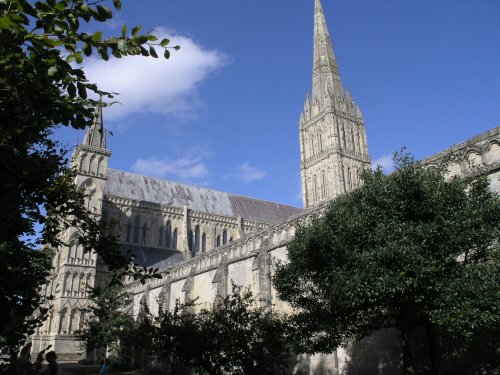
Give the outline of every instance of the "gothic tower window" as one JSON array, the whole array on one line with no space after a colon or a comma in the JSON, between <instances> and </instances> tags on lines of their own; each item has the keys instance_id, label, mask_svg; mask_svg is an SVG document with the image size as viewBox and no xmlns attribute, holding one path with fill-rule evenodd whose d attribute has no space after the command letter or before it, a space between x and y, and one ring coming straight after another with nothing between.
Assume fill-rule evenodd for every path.
<instances>
[{"instance_id":1,"label":"gothic tower window","mask_svg":"<svg viewBox=\"0 0 500 375\"><path fill-rule=\"evenodd\" d=\"M327 186L325 173L326 172L322 171L322 182L321 180L322 188L322 194L323 198L326 198L327 196Z\"/></svg>"},{"instance_id":2,"label":"gothic tower window","mask_svg":"<svg viewBox=\"0 0 500 375\"><path fill-rule=\"evenodd\" d=\"M193 234L192 230L190 230L188 236L188 248L191 253L192 253L193 249Z\"/></svg>"},{"instance_id":3,"label":"gothic tower window","mask_svg":"<svg viewBox=\"0 0 500 375\"><path fill-rule=\"evenodd\" d=\"M223 245L227 244L227 231L228 230L224 229L223 234L223 242L222 240Z\"/></svg>"},{"instance_id":4,"label":"gothic tower window","mask_svg":"<svg viewBox=\"0 0 500 375\"><path fill-rule=\"evenodd\" d=\"M171 222L169 221L167 221L165 233L165 246L168 248L172 247L171 246L172 233L172 229Z\"/></svg>"},{"instance_id":5,"label":"gothic tower window","mask_svg":"<svg viewBox=\"0 0 500 375\"><path fill-rule=\"evenodd\" d=\"M160 226L159 230L158 231L159 237L158 241L158 245L159 247L163 247L164 246L164 242L163 238L164 232L163 226Z\"/></svg>"},{"instance_id":6,"label":"gothic tower window","mask_svg":"<svg viewBox=\"0 0 500 375\"><path fill-rule=\"evenodd\" d=\"M317 181L317 177L315 174L313 177L313 200L315 203L318 202L318 190Z\"/></svg>"},{"instance_id":7,"label":"gothic tower window","mask_svg":"<svg viewBox=\"0 0 500 375\"><path fill-rule=\"evenodd\" d=\"M201 252L204 253L206 252L206 235L204 232L202 236L201 247Z\"/></svg>"},{"instance_id":8,"label":"gothic tower window","mask_svg":"<svg viewBox=\"0 0 500 375\"><path fill-rule=\"evenodd\" d=\"M177 243L178 233L177 229L178 228L174 229L172 239L172 247L173 249L177 249Z\"/></svg>"},{"instance_id":9,"label":"gothic tower window","mask_svg":"<svg viewBox=\"0 0 500 375\"><path fill-rule=\"evenodd\" d=\"M219 235L217 235L216 240L216 246L219 247L221 246L221 236Z\"/></svg>"},{"instance_id":10,"label":"gothic tower window","mask_svg":"<svg viewBox=\"0 0 500 375\"><path fill-rule=\"evenodd\" d=\"M194 247L194 255L198 255L200 250L200 227L198 226L196 226L195 230Z\"/></svg>"},{"instance_id":11,"label":"gothic tower window","mask_svg":"<svg viewBox=\"0 0 500 375\"><path fill-rule=\"evenodd\" d=\"M139 243L140 222L140 217L138 216L136 216L134 220L134 226L133 239L133 243Z\"/></svg>"}]
</instances>

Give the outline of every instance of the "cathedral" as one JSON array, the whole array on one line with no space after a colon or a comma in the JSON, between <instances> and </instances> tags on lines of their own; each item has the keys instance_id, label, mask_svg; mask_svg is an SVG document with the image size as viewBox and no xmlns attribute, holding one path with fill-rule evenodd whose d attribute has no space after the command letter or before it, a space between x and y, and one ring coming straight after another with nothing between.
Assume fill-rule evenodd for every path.
<instances>
[{"instance_id":1,"label":"cathedral","mask_svg":"<svg viewBox=\"0 0 500 375\"><path fill-rule=\"evenodd\" d=\"M300 118L299 131L303 209L281 204L108 168L111 150L107 149L102 108L97 108L93 125L88 130L81 145L76 147L70 164L79 172L74 182L86 195L85 204L90 211L104 222L115 222L123 251L133 253L137 265L158 268L163 278L151 280L144 285L131 280L126 286L133 301L132 312L135 318L146 304L153 313L161 303L164 309L172 309L176 300L198 299L200 307L210 307L217 296L225 296L231 290L231 283L249 287L259 300L271 302L273 310L286 311L288 307L276 297L271 281L274 265L287 257L287 243L293 238L296 228L322 212L330 201L339 195L356 189L360 184L360 172L371 165L363 116L353 97L344 89L320 0L314 0L314 47L311 95L307 94ZM73 335L80 327L83 309L88 305L88 288L98 284L105 275L105 267L94 254L84 252L78 241L78 229L70 228L63 235L69 246L61 249L53 260L52 278L44 290L46 294L55 296L49 318L33 337L33 352L50 344L61 357L75 358L83 351ZM449 168L449 176L474 173L471 163L481 166L490 177L492 189L500 192L500 126L424 160L431 166L451 153L458 157ZM336 353L326 356L309 358L306 373L343 373L349 354L339 348ZM381 336L382 345L388 345L385 336Z\"/></svg>"}]
</instances>

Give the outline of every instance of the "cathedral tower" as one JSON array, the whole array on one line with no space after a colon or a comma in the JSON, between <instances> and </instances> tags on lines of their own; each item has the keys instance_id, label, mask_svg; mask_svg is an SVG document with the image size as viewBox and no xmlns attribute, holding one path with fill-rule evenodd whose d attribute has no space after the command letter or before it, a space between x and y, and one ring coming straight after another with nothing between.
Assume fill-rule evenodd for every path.
<instances>
[{"instance_id":1,"label":"cathedral tower","mask_svg":"<svg viewBox=\"0 0 500 375\"><path fill-rule=\"evenodd\" d=\"M62 239L68 245L63 245L57 252L53 259L53 269L48 283L45 287L45 295L54 297L48 318L37 331L33 338L33 351L36 353L50 344L57 353L68 359L80 358L76 353L80 353L79 343L74 339L74 335L81 327L84 317L85 309L88 305L88 292L99 280L99 269L97 255L93 252L85 252L79 241L80 232L74 227L68 227L62 235ZM92 125L87 131L82 144L76 147L71 162L71 167L77 170L75 183L79 190L85 192L85 205L97 219L101 218L103 193L107 178L107 164L112 151L106 150L106 136L102 118L102 106L97 106L95 113L95 117ZM74 357L68 356L68 352Z\"/></svg>"},{"instance_id":2,"label":"cathedral tower","mask_svg":"<svg viewBox=\"0 0 500 375\"><path fill-rule=\"evenodd\" d=\"M304 109L300 117L300 141L302 190L304 209L357 188L360 184L360 174L363 169L370 167L370 158L368 152L365 127L363 117L360 110L349 93L344 91L326 22L320 0L315 0L314 21L314 47L312 96L307 95Z\"/></svg>"}]
</instances>

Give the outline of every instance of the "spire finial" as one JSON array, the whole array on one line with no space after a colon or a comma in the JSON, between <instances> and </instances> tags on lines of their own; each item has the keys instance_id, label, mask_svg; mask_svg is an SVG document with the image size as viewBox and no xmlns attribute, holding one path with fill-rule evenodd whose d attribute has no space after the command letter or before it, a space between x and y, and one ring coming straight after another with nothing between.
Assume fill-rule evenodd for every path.
<instances>
[{"instance_id":1,"label":"spire finial","mask_svg":"<svg viewBox=\"0 0 500 375\"><path fill-rule=\"evenodd\" d=\"M102 106L103 108L102 100L102 96L100 96L99 101L95 109L93 124L88 129L86 133L82 144L85 145L99 148L106 149L106 136L105 129L103 123Z\"/></svg>"},{"instance_id":2,"label":"spire finial","mask_svg":"<svg viewBox=\"0 0 500 375\"><path fill-rule=\"evenodd\" d=\"M313 100L321 101L323 95L327 90L327 88L332 87L335 94L343 94L343 89L329 33L326 21L320 0L315 0L314 23L314 49L313 72L313 87L312 94Z\"/></svg>"}]
</instances>

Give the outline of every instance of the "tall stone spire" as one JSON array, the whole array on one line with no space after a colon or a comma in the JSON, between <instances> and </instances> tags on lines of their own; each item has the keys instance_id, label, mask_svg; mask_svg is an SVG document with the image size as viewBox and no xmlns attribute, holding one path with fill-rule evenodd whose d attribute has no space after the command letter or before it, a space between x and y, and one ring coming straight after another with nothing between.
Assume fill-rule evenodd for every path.
<instances>
[{"instance_id":1,"label":"tall stone spire","mask_svg":"<svg viewBox=\"0 0 500 375\"><path fill-rule=\"evenodd\" d=\"M320 0L315 0L314 23L314 51L312 97L307 96L303 111L300 117L300 139L302 190L304 207L307 208L334 198L359 187L361 183L360 176L363 170L369 168L370 164L364 121L360 110L349 92L345 93L342 84L329 33Z\"/></svg>"},{"instance_id":2,"label":"tall stone spire","mask_svg":"<svg viewBox=\"0 0 500 375\"><path fill-rule=\"evenodd\" d=\"M103 106L101 102L95 108L94 120L92 124L87 130L83 140L82 144L77 146L73 154L71 165L79 171L77 179L78 184L89 176L93 176L94 180L101 179L105 179L107 175L107 167L111 151L106 148L106 132L103 123Z\"/></svg>"},{"instance_id":3,"label":"tall stone spire","mask_svg":"<svg viewBox=\"0 0 500 375\"><path fill-rule=\"evenodd\" d=\"M88 129L86 133L83 141L83 145L99 148L106 149L106 136L104 127L103 123L102 106L101 101L97 106L95 110L94 120L92 126Z\"/></svg>"},{"instance_id":4,"label":"tall stone spire","mask_svg":"<svg viewBox=\"0 0 500 375\"><path fill-rule=\"evenodd\" d=\"M332 93L338 96L344 94L338 67L324 14L320 0L315 0L314 23L314 48L313 71L313 82L312 97L313 101L322 101L328 92Z\"/></svg>"}]
</instances>

